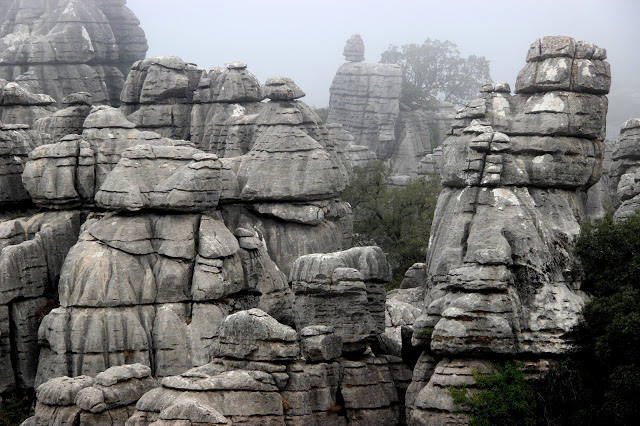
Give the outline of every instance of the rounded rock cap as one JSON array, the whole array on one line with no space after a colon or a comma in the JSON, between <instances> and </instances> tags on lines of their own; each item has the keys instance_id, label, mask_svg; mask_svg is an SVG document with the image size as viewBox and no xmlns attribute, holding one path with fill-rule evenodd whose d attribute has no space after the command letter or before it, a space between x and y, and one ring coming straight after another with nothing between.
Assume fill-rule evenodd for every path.
<instances>
[{"instance_id":1,"label":"rounded rock cap","mask_svg":"<svg viewBox=\"0 0 640 426\"><path fill-rule=\"evenodd\" d=\"M265 97L271 100L280 101L293 100L301 98L307 94L290 78L278 76L269 78L265 83L264 90Z\"/></svg>"},{"instance_id":2,"label":"rounded rock cap","mask_svg":"<svg viewBox=\"0 0 640 426\"><path fill-rule=\"evenodd\" d=\"M247 68L247 64L243 62L237 61L235 62L233 62L225 64L226 68L230 70L239 69L245 69Z\"/></svg>"}]
</instances>

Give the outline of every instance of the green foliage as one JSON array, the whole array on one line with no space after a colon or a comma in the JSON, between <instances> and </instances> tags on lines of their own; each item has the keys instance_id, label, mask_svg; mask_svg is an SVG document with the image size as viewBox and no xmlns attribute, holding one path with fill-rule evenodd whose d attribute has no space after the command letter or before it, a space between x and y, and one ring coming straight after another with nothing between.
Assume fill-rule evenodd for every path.
<instances>
[{"instance_id":1,"label":"green foliage","mask_svg":"<svg viewBox=\"0 0 640 426\"><path fill-rule=\"evenodd\" d=\"M402 101L408 104L417 103L427 107L435 98L455 104L463 104L475 96L483 83L491 82L489 66L489 61L484 57L472 55L466 58L461 57L456 45L449 41L427 39L423 44L406 44L400 47L392 45L381 55L381 62L399 64L403 71L403 82Z\"/></svg>"},{"instance_id":2,"label":"green foliage","mask_svg":"<svg viewBox=\"0 0 640 426\"><path fill-rule=\"evenodd\" d=\"M0 411L0 426L13 426L21 424L25 420L34 414L33 410L34 396L32 393L16 393L2 400Z\"/></svg>"},{"instance_id":3,"label":"green foliage","mask_svg":"<svg viewBox=\"0 0 640 426\"><path fill-rule=\"evenodd\" d=\"M527 426L536 424L535 415L535 400L533 391L526 381L525 376L520 366L512 361L495 365L496 372L485 374L474 372L477 391L470 392L463 388L448 388L456 406L469 412L470 424L474 426L503 426L520 425Z\"/></svg>"},{"instance_id":4,"label":"green foliage","mask_svg":"<svg viewBox=\"0 0 640 426\"><path fill-rule=\"evenodd\" d=\"M428 342L432 339L431 338L434 328L432 327L427 327L419 332L416 337L421 340L424 340Z\"/></svg>"},{"instance_id":5,"label":"green foliage","mask_svg":"<svg viewBox=\"0 0 640 426\"><path fill-rule=\"evenodd\" d=\"M412 180L406 187L395 187L388 184L390 171L379 161L371 171L356 169L354 179L349 187L343 192L343 198L350 203L354 211L354 245L378 245L384 250L394 272L391 288L398 287L406 271L412 264L425 261L432 220L440 189L439 180L435 177Z\"/></svg>"},{"instance_id":6,"label":"green foliage","mask_svg":"<svg viewBox=\"0 0 640 426\"><path fill-rule=\"evenodd\" d=\"M576 252L585 270L584 288L595 296L584 309L584 320L578 331L585 344L586 355L591 361L582 372L583 376L596 376L591 416L591 424L604 424L621 425L634 423L640 416L640 214L616 223L609 216L596 225L585 225L576 244Z\"/></svg>"}]
</instances>

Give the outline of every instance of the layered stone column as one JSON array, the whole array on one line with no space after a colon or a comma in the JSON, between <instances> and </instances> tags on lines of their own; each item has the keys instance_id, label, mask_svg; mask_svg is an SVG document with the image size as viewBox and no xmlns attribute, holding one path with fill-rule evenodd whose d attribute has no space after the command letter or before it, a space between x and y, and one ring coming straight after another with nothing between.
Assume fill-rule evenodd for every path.
<instances>
[{"instance_id":1,"label":"layered stone column","mask_svg":"<svg viewBox=\"0 0 640 426\"><path fill-rule=\"evenodd\" d=\"M506 84L485 85L480 96L459 112L451 136L444 142L441 175L444 188L438 200L429 244L425 309L415 325L414 344L424 344L425 350L414 372L414 380L407 394L409 424L464 424L469 420L453 403L447 388L473 386L473 370L488 372L492 367L489 360L499 357L525 360L540 368L546 365L545 359L567 353L576 347L568 334L578 322L585 298L580 288L580 269L572 255L572 246L585 216L585 191L600 179L610 74L605 50L591 44L566 37L546 37L533 43L527 55L527 62L517 79L515 96Z\"/></svg>"}]
</instances>

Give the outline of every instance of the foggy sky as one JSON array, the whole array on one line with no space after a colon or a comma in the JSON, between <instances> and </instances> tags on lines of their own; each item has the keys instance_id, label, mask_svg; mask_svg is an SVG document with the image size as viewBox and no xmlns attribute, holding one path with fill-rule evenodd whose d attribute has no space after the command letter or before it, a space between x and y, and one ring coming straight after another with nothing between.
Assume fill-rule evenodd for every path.
<instances>
[{"instance_id":1,"label":"foggy sky","mask_svg":"<svg viewBox=\"0 0 640 426\"><path fill-rule=\"evenodd\" d=\"M514 88L516 75L523 66L529 45L536 39L545 35L566 35L593 42L607 50L612 69L612 88L610 98L608 135L615 136L624 119L640 116L640 0L312 0L128 0L128 6L137 14L149 42L148 56L177 55L206 69L234 61L247 62L250 71L263 81L276 74L292 77L307 94L303 100L311 105L319 107L328 105L330 84L337 68L344 62L342 51L345 41L351 34L358 33L364 38L366 62L379 62L381 53L391 44L420 43L427 38L449 40L457 44L463 56L474 54L487 57L491 63L491 73L494 81L507 81Z\"/></svg>"}]
</instances>

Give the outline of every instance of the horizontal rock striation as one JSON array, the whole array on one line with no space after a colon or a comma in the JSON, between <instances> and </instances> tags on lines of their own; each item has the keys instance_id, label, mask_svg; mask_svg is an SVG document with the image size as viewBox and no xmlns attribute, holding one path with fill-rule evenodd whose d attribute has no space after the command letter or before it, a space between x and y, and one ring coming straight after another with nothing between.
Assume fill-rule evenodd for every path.
<instances>
[{"instance_id":1,"label":"horizontal rock striation","mask_svg":"<svg viewBox=\"0 0 640 426\"><path fill-rule=\"evenodd\" d=\"M135 404L143 394L149 391L157 386L156 380L152 377L149 367L139 364L130 364L110 368L97 374L95 378L84 375L71 378L64 376L53 379L39 386L36 392L37 402L34 416L28 419L23 425L73 424L88 425L92 424L109 425L123 425L135 411Z\"/></svg>"},{"instance_id":2,"label":"horizontal rock striation","mask_svg":"<svg viewBox=\"0 0 640 426\"><path fill-rule=\"evenodd\" d=\"M339 68L333 80L330 90L330 101L327 122L339 124L353 136L352 146L347 149L347 157L353 167L366 167L366 163L375 159L387 162L394 176L401 176L404 181L419 175L420 163L424 156L430 154L447 135L455 113L452 105L436 102L431 108L409 106L402 103L402 71L399 65L380 63L364 63L364 45L360 35L354 35L346 43L344 53L347 62Z\"/></svg>"},{"instance_id":3,"label":"horizontal rock striation","mask_svg":"<svg viewBox=\"0 0 640 426\"><path fill-rule=\"evenodd\" d=\"M142 214L133 216L109 214L101 218L95 217L86 222L78 243L69 252L61 273L59 288L60 306L44 318L39 331L41 349L38 370L38 384L60 375L74 376L84 374L92 375L111 366L134 362L150 365L155 376L167 376L207 362L209 357L209 347L218 327L227 315L249 304L263 309L284 321L291 317L286 308L290 293L286 279L271 260L256 234L246 230L237 230L235 237L218 217L195 214Z\"/></svg>"},{"instance_id":4,"label":"horizontal rock striation","mask_svg":"<svg viewBox=\"0 0 640 426\"><path fill-rule=\"evenodd\" d=\"M3 2L0 8L1 23L0 28L0 78L20 83L37 93L45 93L60 101L67 95L76 92L87 92L93 95L93 102L118 104L120 92L123 88L124 76L132 63L144 57L147 50L147 42L138 20L126 6L126 0L58 0L42 2L34 2L30 0L11 0Z\"/></svg>"},{"instance_id":5,"label":"horizontal rock striation","mask_svg":"<svg viewBox=\"0 0 640 426\"><path fill-rule=\"evenodd\" d=\"M127 77L120 99L122 103L122 109L128 119L135 124L137 128L158 133L165 137L177 139L188 139L190 134L191 112L193 104L194 93L200 81L203 71L193 64L186 63L178 57L169 56L148 58L137 62L133 65Z\"/></svg>"},{"instance_id":6,"label":"horizontal rock striation","mask_svg":"<svg viewBox=\"0 0 640 426\"><path fill-rule=\"evenodd\" d=\"M632 119L625 122L621 128L619 137L612 146L611 159L607 172L609 183L609 191L614 194L613 199L616 210L614 214L614 219L618 220L622 220L631 216L640 211L640 119Z\"/></svg>"},{"instance_id":7,"label":"horizontal rock striation","mask_svg":"<svg viewBox=\"0 0 640 426\"><path fill-rule=\"evenodd\" d=\"M427 351L439 361L432 376L413 379L421 383L412 389L412 401L408 406L409 424L466 424L466 419L452 403L447 386L463 387L474 384L469 372L475 368L485 372L484 361L472 359L496 356L544 358L567 353L576 348L570 333L579 320L586 296L580 291L581 270L572 255L572 245L586 216L586 190L600 179L610 76L605 51L591 44L566 37L545 37L532 45L516 85L517 94L511 95L505 84L485 85L480 97L458 113L451 135L443 144L440 174L444 188L438 200L428 249L426 289L423 313L414 322L414 344L427 344Z\"/></svg>"},{"instance_id":8,"label":"horizontal rock striation","mask_svg":"<svg viewBox=\"0 0 640 426\"><path fill-rule=\"evenodd\" d=\"M80 212L62 212L58 213L42 213L29 217L0 221L0 393L21 389L25 390L33 387L38 358L37 332L41 320L53 307L57 306L57 285L62 265L67 253L76 241L83 216Z\"/></svg>"}]
</instances>

